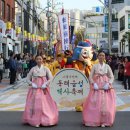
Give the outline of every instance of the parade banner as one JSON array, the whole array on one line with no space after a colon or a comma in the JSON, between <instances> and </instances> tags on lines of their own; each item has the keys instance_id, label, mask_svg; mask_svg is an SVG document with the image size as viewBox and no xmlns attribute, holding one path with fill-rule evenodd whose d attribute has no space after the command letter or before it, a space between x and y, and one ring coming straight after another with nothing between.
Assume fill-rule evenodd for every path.
<instances>
[{"instance_id":1,"label":"parade banner","mask_svg":"<svg viewBox=\"0 0 130 130\"><path fill-rule=\"evenodd\" d=\"M66 14L62 14L64 15L60 15L58 16L59 22L60 32L62 40L62 50L69 50L69 44L70 42L69 37L70 39L69 34L69 17L68 16L70 15Z\"/></svg>"},{"instance_id":2,"label":"parade banner","mask_svg":"<svg viewBox=\"0 0 130 130\"><path fill-rule=\"evenodd\" d=\"M50 85L51 93L51 94L56 102L60 110L74 110L75 108L75 106L82 104L85 99L86 98L89 91L89 83L87 77L81 72L75 69L67 68L68 69L63 69L56 74L53 79Z\"/></svg>"}]
</instances>

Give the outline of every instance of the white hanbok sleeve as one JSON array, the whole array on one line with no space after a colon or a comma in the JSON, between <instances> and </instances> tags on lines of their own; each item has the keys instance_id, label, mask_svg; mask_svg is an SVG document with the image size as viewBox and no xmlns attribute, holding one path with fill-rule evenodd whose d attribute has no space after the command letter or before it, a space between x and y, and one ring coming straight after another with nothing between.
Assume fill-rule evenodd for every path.
<instances>
[{"instance_id":1,"label":"white hanbok sleeve","mask_svg":"<svg viewBox=\"0 0 130 130\"><path fill-rule=\"evenodd\" d=\"M47 83L46 81L43 85L45 84L45 86L48 86L53 78L51 71L50 72L49 68L46 67L46 73Z\"/></svg>"},{"instance_id":2,"label":"white hanbok sleeve","mask_svg":"<svg viewBox=\"0 0 130 130\"><path fill-rule=\"evenodd\" d=\"M91 84L94 83L93 78L95 71L95 65L93 65L93 66L90 73L89 78L89 80Z\"/></svg>"},{"instance_id":3,"label":"white hanbok sleeve","mask_svg":"<svg viewBox=\"0 0 130 130\"><path fill-rule=\"evenodd\" d=\"M109 83L111 83L112 84L114 80L114 76L112 71L109 65L107 65L107 71L108 69L107 75L109 79Z\"/></svg>"},{"instance_id":4,"label":"white hanbok sleeve","mask_svg":"<svg viewBox=\"0 0 130 130\"><path fill-rule=\"evenodd\" d=\"M34 68L32 68L29 72L27 76L27 79L26 80L28 84L32 84L32 77Z\"/></svg>"},{"instance_id":5,"label":"white hanbok sleeve","mask_svg":"<svg viewBox=\"0 0 130 130\"><path fill-rule=\"evenodd\" d=\"M46 67L46 76L47 80L52 80L53 78L51 71L50 72L49 68Z\"/></svg>"}]
</instances>

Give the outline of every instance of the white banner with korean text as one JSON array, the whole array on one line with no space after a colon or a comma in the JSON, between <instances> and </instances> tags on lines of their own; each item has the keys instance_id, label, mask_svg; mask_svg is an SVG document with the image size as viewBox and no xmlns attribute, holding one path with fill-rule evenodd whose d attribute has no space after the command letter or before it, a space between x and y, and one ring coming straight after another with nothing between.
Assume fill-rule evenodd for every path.
<instances>
[{"instance_id":1,"label":"white banner with korean text","mask_svg":"<svg viewBox=\"0 0 130 130\"><path fill-rule=\"evenodd\" d=\"M81 72L75 69L71 68L67 68L59 71L54 77L50 85L51 95L52 95L54 99L57 103L59 110L63 111L70 110L75 110L75 107L82 104L86 98L88 94L89 90L89 83L87 77Z\"/></svg>"},{"instance_id":2,"label":"white banner with korean text","mask_svg":"<svg viewBox=\"0 0 130 130\"><path fill-rule=\"evenodd\" d=\"M69 50L69 45L70 41L69 37L70 39L69 34L69 14L62 14L64 15L60 15L58 16L59 22L59 24L60 32L62 40L62 50Z\"/></svg>"}]
</instances>

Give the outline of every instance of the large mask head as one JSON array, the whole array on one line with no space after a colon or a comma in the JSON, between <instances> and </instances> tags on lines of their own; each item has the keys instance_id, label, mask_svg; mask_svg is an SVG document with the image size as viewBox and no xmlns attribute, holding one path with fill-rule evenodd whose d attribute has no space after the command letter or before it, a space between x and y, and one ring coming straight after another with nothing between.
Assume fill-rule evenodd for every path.
<instances>
[{"instance_id":1,"label":"large mask head","mask_svg":"<svg viewBox=\"0 0 130 130\"><path fill-rule=\"evenodd\" d=\"M89 42L85 42L87 41L83 42L79 42L77 46L74 51L73 58L75 60L79 60L85 62L87 62L91 60L93 56L92 48L92 44Z\"/></svg>"}]
</instances>

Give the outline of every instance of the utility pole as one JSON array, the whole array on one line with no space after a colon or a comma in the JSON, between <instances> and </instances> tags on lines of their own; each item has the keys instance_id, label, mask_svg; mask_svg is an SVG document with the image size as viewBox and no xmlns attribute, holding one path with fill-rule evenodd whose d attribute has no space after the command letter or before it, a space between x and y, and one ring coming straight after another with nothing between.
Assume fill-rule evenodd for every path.
<instances>
[{"instance_id":1,"label":"utility pole","mask_svg":"<svg viewBox=\"0 0 130 130\"><path fill-rule=\"evenodd\" d=\"M33 19L32 24L32 34L36 33L35 32L35 0L32 0L33 4L32 2L33 9L33 13L32 11L33 18L31 19ZM35 46L36 46L33 40L32 43L32 54L35 54Z\"/></svg>"},{"instance_id":2,"label":"utility pole","mask_svg":"<svg viewBox=\"0 0 130 130\"><path fill-rule=\"evenodd\" d=\"M53 0L52 1L52 30L51 41L53 40L54 36L54 15L53 17L54 14L53 13L54 7L55 9L54 2Z\"/></svg>"},{"instance_id":3,"label":"utility pole","mask_svg":"<svg viewBox=\"0 0 130 130\"><path fill-rule=\"evenodd\" d=\"M51 31L50 26L51 28L50 23L50 0L47 0L47 5L48 9L47 14L48 28L48 32L49 42L47 49L47 55L50 49L50 41L51 43L50 39L50 35L51 37L50 33L50 29Z\"/></svg>"},{"instance_id":4,"label":"utility pole","mask_svg":"<svg viewBox=\"0 0 130 130\"><path fill-rule=\"evenodd\" d=\"M24 0L22 0L21 13L21 27L22 31L21 44L21 53L25 52L24 51Z\"/></svg>"},{"instance_id":5,"label":"utility pole","mask_svg":"<svg viewBox=\"0 0 130 130\"><path fill-rule=\"evenodd\" d=\"M32 33L34 33L34 27L35 23L34 23L35 11L35 0L31 1L34 3L32 3L33 9L33 13L32 11L33 16L32 27Z\"/></svg>"},{"instance_id":6,"label":"utility pole","mask_svg":"<svg viewBox=\"0 0 130 130\"><path fill-rule=\"evenodd\" d=\"M112 41L112 22L111 24L112 18L112 11L111 4L111 0L109 0L108 13L108 40L109 52L111 55L111 51Z\"/></svg>"}]
</instances>

